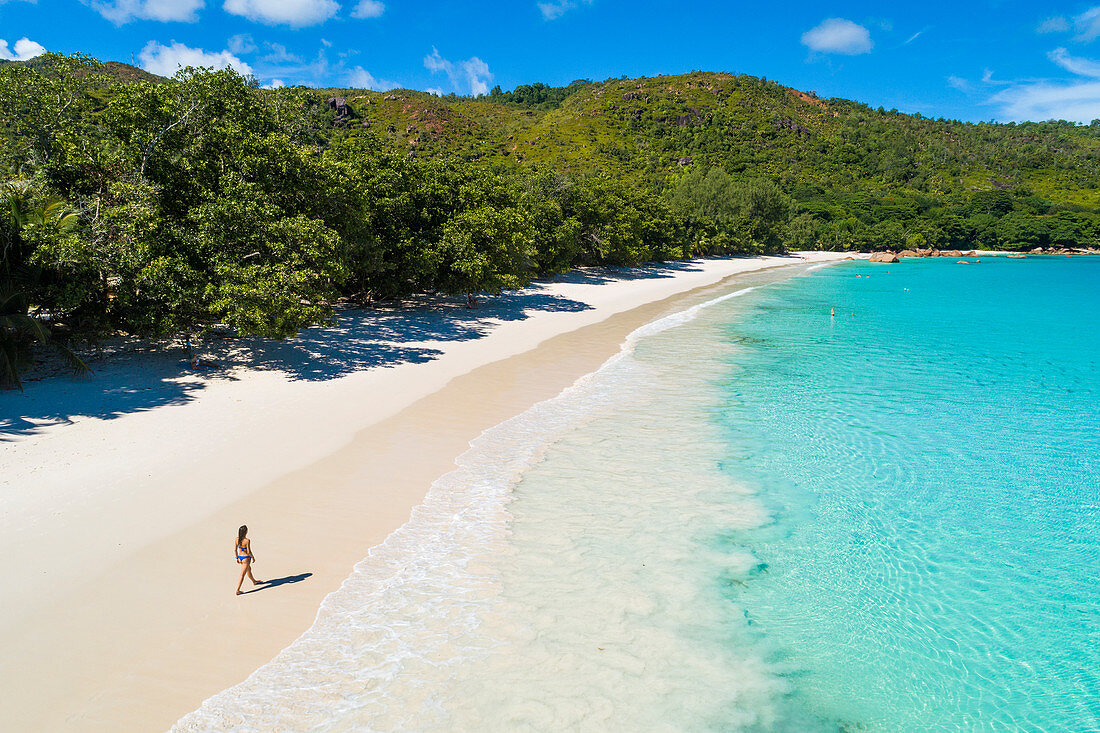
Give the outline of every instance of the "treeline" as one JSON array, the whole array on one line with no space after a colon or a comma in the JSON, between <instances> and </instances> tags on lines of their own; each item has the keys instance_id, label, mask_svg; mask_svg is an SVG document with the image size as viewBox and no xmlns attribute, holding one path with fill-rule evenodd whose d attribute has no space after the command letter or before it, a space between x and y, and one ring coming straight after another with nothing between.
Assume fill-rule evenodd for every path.
<instances>
[{"instance_id":1,"label":"treeline","mask_svg":"<svg viewBox=\"0 0 1100 733\"><path fill-rule=\"evenodd\" d=\"M548 110L558 108L564 100L576 92L593 84L591 80L584 79L574 81L567 86L559 87L552 87L540 82L532 84L520 85L509 91L503 91L499 85L495 86L485 98L490 102L506 105L512 105L527 109Z\"/></svg>"},{"instance_id":2,"label":"treeline","mask_svg":"<svg viewBox=\"0 0 1100 733\"><path fill-rule=\"evenodd\" d=\"M1086 207L1055 204L1022 187L1011 190L976 191L965 195L888 194L879 195L818 191L797 203L801 213L788 226L787 239L793 247L839 250L879 250L908 248L1029 250L1035 248L1079 248L1100 246L1100 214Z\"/></svg>"},{"instance_id":3,"label":"treeline","mask_svg":"<svg viewBox=\"0 0 1100 733\"><path fill-rule=\"evenodd\" d=\"M706 254L780 250L789 201L770 183L720 180L709 188L682 182L673 198L602 174L570 178L550 170L471 164L450 159L420 160L388 150L372 135L333 132L322 104L304 89L263 90L231 71L185 70L169 82L119 81L89 59L49 56L32 66L5 64L0 70L0 379L16 384L31 341L44 338L43 324L57 336L91 337L119 332L151 336L196 333L222 323L243 334L283 339L309 325L331 322L337 301L397 298L416 292L460 293L520 287L537 275L561 272L578 265L625 265Z\"/></svg>"},{"instance_id":4,"label":"treeline","mask_svg":"<svg viewBox=\"0 0 1100 733\"><path fill-rule=\"evenodd\" d=\"M230 71L185 70L170 81L81 57L47 55L26 63L0 63L0 380L16 383L32 341L123 332L148 336L198 333L221 323L244 335L284 338L308 325L329 323L341 298L366 302L424 292L462 293L518 287L537 277L584 265L627 265L708 254L780 252L786 249L1020 248L1096 246L1100 231L1095 182L1100 173L1100 127L1056 123L973 125L875 110L845 100L821 100L755 77L697 72L682 76L495 89L480 100L422 95L348 95L362 124L337 126L324 92L302 88L266 90Z\"/></svg>"},{"instance_id":5,"label":"treeline","mask_svg":"<svg viewBox=\"0 0 1100 733\"><path fill-rule=\"evenodd\" d=\"M673 196L682 178L699 180L715 169L741 184L751 180L771 181L792 200L789 225L782 238L790 245L836 249L873 249L919 247L1030 249L1035 247L1096 246L1100 203L1100 123L1032 122L1018 124L966 123L883 110L841 99L823 99L750 75L695 72L685 75L612 80L553 88L535 84L489 95L488 102L456 99L451 116L423 108L414 94L391 106L368 105L363 113L393 126L388 142L395 149L428 139L420 151L529 166L548 165L581 173L600 171ZM442 121L438 132L427 133L416 121L427 113Z\"/></svg>"},{"instance_id":6,"label":"treeline","mask_svg":"<svg viewBox=\"0 0 1100 733\"><path fill-rule=\"evenodd\" d=\"M1055 246L1096 246L1100 228L1096 182L1100 176L1100 122L1086 126L1063 122L1011 124L972 124L876 110L847 100L822 100L756 77L695 73L682 77L610 82L605 93L577 96L576 116L604 116L617 122L624 130L612 140L635 141L639 153L614 156L612 164L626 174L638 170L648 180L666 176L668 162L687 157L695 168L720 168L736 178L768 178L794 200L789 244L832 249L878 249L920 247L1015 249Z\"/></svg>"}]
</instances>

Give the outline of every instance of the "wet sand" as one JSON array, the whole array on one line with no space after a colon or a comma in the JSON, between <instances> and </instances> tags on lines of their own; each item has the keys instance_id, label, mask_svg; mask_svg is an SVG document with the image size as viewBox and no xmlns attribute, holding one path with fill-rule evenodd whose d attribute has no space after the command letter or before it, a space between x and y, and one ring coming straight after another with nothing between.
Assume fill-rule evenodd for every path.
<instances>
[{"instance_id":1,"label":"wet sand","mask_svg":"<svg viewBox=\"0 0 1100 733\"><path fill-rule=\"evenodd\" d=\"M53 391L49 383L33 384L24 395L0 395L0 417L9 428L0 451L0 563L9 582L1 590L0 729L163 730L217 691L240 681L309 627L324 596L335 589L367 551L403 523L429 487L480 432L555 394L614 355L627 332L665 313L684 307L716 284L740 273L803 262L791 257L708 260L674 268L578 273L493 302L474 313L436 307L361 315L376 361L354 328L302 336L283 369L235 368L229 376L212 375L180 399L110 410L138 390L163 390L165 363L138 359L93 380ZM236 598L231 542L240 523L251 526L256 577L276 582ZM91 417L65 415L51 400L98 406ZM360 355L344 373L318 374L349 350ZM842 259L841 253L807 253L804 261ZM132 373L143 368L154 378L144 383ZM217 353L218 360L232 364L232 353Z\"/></svg>"}]
</instances>

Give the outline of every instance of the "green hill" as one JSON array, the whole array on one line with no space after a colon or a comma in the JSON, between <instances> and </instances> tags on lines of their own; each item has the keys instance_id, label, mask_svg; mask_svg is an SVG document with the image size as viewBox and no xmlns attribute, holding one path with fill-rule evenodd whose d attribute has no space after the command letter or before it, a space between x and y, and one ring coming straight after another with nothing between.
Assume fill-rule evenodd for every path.
<instances>
[{"instance_id":1,"label":"green hill","mask_svg":"<svg viewBox=\"0 0 1100 733\"><path fill-rule=\"evenodd\" d=\"M1100 126L1082 126L1069 123L977 124L931 119L878 109L843 99L826 99L751 76L698 72L685 75L576 84L576 90L548 110L520 103L501 102L508 94L477 98L435 97L406 89L382 93L354 90L324 90L324 95L339 94L395 149L407 149L418 155L448 155L499 162L549 166L571 173L606 171L659 185L683 166L721 167L731 174L770 178L796 195L811 196L814 189L880 194L887 192L936 194L1023 189L1058 204L1100 207L1096 183L1100 168Z\"/></svg>"},{"instance_id":2,"label":"green hill","mask_svg":"<svg viewBox=\"0 0 1100 733\"><path fill-rule=\"evenodd\" d=\"M775 252L790 248L860 249L1092 247L1100 236L1100 127L1056 122L999 125L932 120L799 91L752 76L697 72L678 76L579 82L556 88L533 84L480 97L435 96L421 92L293 88L266 90L230 71L188 70L168 80L124 64L47 54L27 63L0 63L0 317L0 382L19 371L18 345L43 336L42 322L58 334L197 332L224 323L242 333L285 338L307 324L329 322L335 300L393 298L419 291L469 292L521 286L533 277L582 265L619 265L711 254Z\"/></svg>"}]
</instances>

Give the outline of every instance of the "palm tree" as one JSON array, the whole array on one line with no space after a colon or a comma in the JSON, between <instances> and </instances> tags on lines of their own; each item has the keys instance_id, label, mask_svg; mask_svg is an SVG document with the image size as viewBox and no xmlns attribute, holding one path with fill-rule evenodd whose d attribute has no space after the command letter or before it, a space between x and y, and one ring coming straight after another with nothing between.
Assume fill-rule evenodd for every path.
<instances>
[{"instance_id":1,"label":"palm tree","mask_svg":"<svg viewBox=\"0 0 1100 733\"><path fill-rule=\"evenodd\" d=\"M49 331L38 318L30 314L30 305L26 283L29 279L30 268L24 263L21 250L26 243L24 231L34 236L52 231L57 233L74 229L78 222L77 215L65 209L61 201L51 198L43 207L28 206L26 186L9 184L0 209L0 387L13 387L22 389L20 374L34 361L31 347L34 342L50 343L75 373L84 374L90 373L89 367L65 345L51 341Z\"/></svg>"}]
</instances>

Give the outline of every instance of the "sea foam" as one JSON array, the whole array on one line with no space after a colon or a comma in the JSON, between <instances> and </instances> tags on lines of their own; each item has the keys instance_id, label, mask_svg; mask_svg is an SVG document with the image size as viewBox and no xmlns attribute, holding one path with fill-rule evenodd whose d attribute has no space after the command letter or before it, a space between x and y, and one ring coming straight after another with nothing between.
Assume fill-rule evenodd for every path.
<instances>
[{"instance_id":1,"label":"sea foam","mask_svg":"<svg viewBox=\"0 0 1100 733\"><path fill-rule=\"evenodd\" d=\"M457 468L436 481L408 521L358 563L339 589L324 599L312 628L244 681L206 700L200 708L177 722L172 730L395 730L462 729L510 722L547 730L576 725L606 728L610 721L631 719L643 707L647 723L658 724L663 704L638 707L614 692L630 676L639 692L673 691L685 701L706 700L702 707L731 724L730 690L749 691L763 702L742 711L741 723L753 725L783 687L755 654L731 661L709 651L690 661L689 675L667 680L668 667L656 661L684 644L662 623L630 625L630 617L662 618L672 611L620 579L614 589L592 584L592 576L564 576L551 572L580 547L560 544L562 535L615 537L587 520L575 525L562 507L543 524L557 537L541 537L530 551L516 546L509 504L515 483L556 443L579 427L643 397L646 371L632 356L641 341L694 320L702 310L755 290L747 286L642 326L628 336L617 355L558 395L482 433L456 461ZM589 622L593 597L614 598L614 612L601 618L606 647L581 644L590 659L568 646ZM665 559L663 596L681 607L669 617L698 617L699 609L687 601L696 594L674 570L676 556ZM766 512L746 497L733 511L746 526L766 521ZM746 575L756 564L750 554L728 553L724 562L731 576ZM696 492L727 490L725 479L715 474L712 487L695 486ZM571 599L571 608L540 604L546 595ZM541 644L556 629L561 637L549 648ZM527 523L535 537L545 528ZM726 709L718 711L712 701L721 699ZM650 530L644 522L632 532Z\"/></svg>"}]
</instances>

